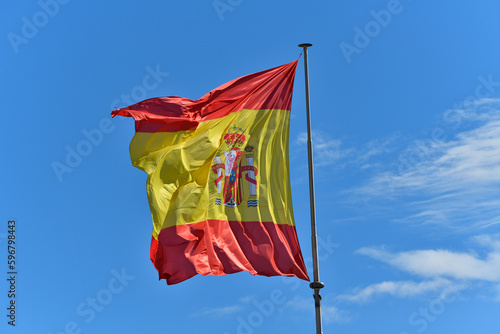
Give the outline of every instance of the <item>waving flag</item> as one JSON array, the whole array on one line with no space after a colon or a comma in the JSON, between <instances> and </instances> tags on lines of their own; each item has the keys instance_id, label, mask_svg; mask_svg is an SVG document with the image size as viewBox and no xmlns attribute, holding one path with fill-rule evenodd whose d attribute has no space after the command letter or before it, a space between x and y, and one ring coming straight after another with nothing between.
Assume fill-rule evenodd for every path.
<instances>
[{"instance_id":1,"label":"waving flag","mask_svg":"<svg viewBox=\"0 0 500 334\"><path fill-rule=\"evenodd\" d=\"M149 99L112 112L112 116L120 115L134 118L136 133L130 145L132 165L148 173L147 192L153 219L153 233L151 245L151 259L159 274L169 284L176 284L198 274L215 276L245 271L254 275L275 276L294 276L309 281L297 238L293 214L289 180L288 149L289 122L293 84L298 60L288 64L233 80L213 90L197 101L175 96Z\"/></svg>"}]
</instances>

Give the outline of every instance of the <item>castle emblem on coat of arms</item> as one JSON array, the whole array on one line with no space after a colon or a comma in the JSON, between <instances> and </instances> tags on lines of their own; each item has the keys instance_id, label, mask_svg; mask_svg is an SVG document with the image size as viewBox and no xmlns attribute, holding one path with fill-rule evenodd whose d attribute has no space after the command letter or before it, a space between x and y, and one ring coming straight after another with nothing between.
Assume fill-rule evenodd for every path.
<instances>
[{"instance_id":1,"label":"castle emblem on coat of arms","mask_svg":"<svg viewBox=\"0 0 500 334\"><path fill-rule=\"evenodd\" d=\"M254 165L253 146L245 146L247 138L241 128L234 126L224 135L224 140L225 144L221 147L214 158L214 164L212 167L213 172L217 174L215 184L217 191L217 196L215 200L215 205L221 205L221 203L228 207L236 207L242 203L242 186L248 183L248 192L249 196L247 200L248 207L254 207L258 206L257 193L257 180L256 182L257 169ZM246 159L246 165L242 166L243 155ZM245 174L245 183L240 179ZM244 146L244 152L240 149Z\"/></svg>"}]
</instances>

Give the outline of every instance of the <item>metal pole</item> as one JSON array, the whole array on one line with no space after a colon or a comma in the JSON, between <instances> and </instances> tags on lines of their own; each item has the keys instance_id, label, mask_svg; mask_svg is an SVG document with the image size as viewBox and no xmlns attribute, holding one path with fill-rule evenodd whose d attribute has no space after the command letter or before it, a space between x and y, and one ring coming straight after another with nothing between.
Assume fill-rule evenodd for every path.
<instances>
[{"instance_id":1,"label":"metal pole","mask_svg":"<svg viewBox=\"0 0 500 334\"><path fill-rule=\"evenodd\" d=\"M324 287L324 285L320 280L319 274L318 253L316 225L315 203L314 182L313 159L312 136L311 125L309 91L308 57L307 48L313 45L309 43L304 43L297 45L303 48L304 55L305 77L306 99L307 123L307 130L308 138L307 142L308 148L309 185L310 193L311 228L312 253L313 259L313 265L314 281L310 284L310 288L314 290L315 309L316 321L316 334L323 334L322 328L321 303L320 289Z\"/></svg>"}]
</instances>

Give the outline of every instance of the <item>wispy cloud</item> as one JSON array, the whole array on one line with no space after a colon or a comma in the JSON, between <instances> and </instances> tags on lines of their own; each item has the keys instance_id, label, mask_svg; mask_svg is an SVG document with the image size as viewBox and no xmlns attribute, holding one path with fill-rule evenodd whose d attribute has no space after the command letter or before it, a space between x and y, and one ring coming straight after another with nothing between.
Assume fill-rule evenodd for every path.
<instances>
[{"instance_id":1,"label":"wispy cloud","mask_svg":"<svg viewBox=\"0 0 500 334\"><path fill-rule=\"evenodd\" d=\"M322 306L322 312L323 318L326 323L346 323L351 321L352 317L348 315L349 314L345 311L340 309L334 306L333 306L326 305Z\"/></svg>"},{"instance_id":2,"label":"wispy cloud","mask_svg":"<svg viewBox=\"0 0 500 334\"><path fill-rule=\"evenodd\" d=\"M500 284L499 284L494 287L495 293L494 297L495 301L500 302Z\"/></svg>"},{"instance_id":3,"label":"wispy cloud","mask_svg":"<svg viewBox=\"0 0 500 334\"><path fill-rule=\"evenodd\" d=\"M411 145L400 155L398 163L391 170L376 174L362 186L354 190L354 194L376 198L392 196L392 200L406 198L408 209L414 212L397 220L415 223L431 223L464 229L478 229L500 224L500 146L500 110L490 106L487 113L477 113L477 104L484 107L490 103L497 103L497 99L488 99L488 101L478 100L470 110L462 110L463 117L475 124L475 127L455 134L453 138L446 141L441 140L429 140L426 145L416 142Z\"/></svg>"},{"instance_id":4,"label":"wispy cloud","mask_svg":"<svg viewBox=\"0 0 500 334\"><path fill-rule=\"evenodd\" d=\"M297 311L303 310L307 310L307 311L311 310L311 304L312 298L310 299L306 299L302 297L298 296L295 296L295 297L287 302L284 306L284 308L289 308L293 310L299 310Z\"/></svg>"},{"instance_id":5,"label":"wispy cloud","mask_svg":"<svg viewBox=\"0 0 500 334\"><path fill-rule=\"evenodd\" d=\"M321 131L313 130L312 136L315 168L320 168L336 166L337 167L343 167L353 165L359 166L363 169L378 164L372 160L377 158L381 155L387 154L395 150L400 135L396 133L380 139L375 139L369 142L363 148L357 148L345 145L344 141L338 138L334 138L329 134ZM305 150L307 141L307 132L301 132L294 143Z\"/></svg>"},{"instance_id":6,"label":"wispy cloud","mask_svg":"<svg viewBox=\"0 0 500 334\"><path fill-rule=\"evenodd\" d=\"M235 314L243 310L253 301L255 301L255 296L251 295L247 295L242 297L238 299L238 304L203 309L194 313L189 316L193 317L223 317Z\"/></svg>"},{"instance_id":7,"label":"wispy cloud","mask_svg":"<svg viewBox=\"0 0 500 334\"><path fill-rule=\"evenodd\" d=\"M319 131L313 131L312 136L313 143L314 161L316 167L321 167L333 165L339 162L343 158L351 154L351 149L343 147L341 140L331 138L329 135ZM297 138L296 143L304 147L307 143L307 132L301 132Z\"/></svg>"},{"instance_id":8,"label":"wispy cloud","mask_svg":"<svg viewBox=\"0 0 500 334\"><path fill-rule=\"evenodd\" d=\"M351 293L338 296L337 298L340 300L359 303L365 303L369 301L377 295L389 295L402 298L407 297L412 297L424 294L429 292L433 292L447 288L449 288L455 284L451 281L443 278L437 278L432 280L420 282L408 281L387 281L370 285L362 289L357 289Z\"/></svg>"},{"instance_id":9,"label":"wispy cloud","mask_svg":"<svg viewBox=\"0 0 500 334\"><path fill-rule=\"evenodd\" d=\"M376 139L372 140L365 145L361 149L357 149L355 158L352 162L364 169L367 167L372 167L372 164L377 164L378 167L379 165L378 161L373 161L381 156L389 154L396 150L402 137L399 133L394 133L386 137L380 139Z\"/></svg>"},{"instance_id":10,"label":"wispy cloud","mask_svg":"<svg viewBox=\"0 0 500 334\"><path fill-rule=\"evenodd\" d=\"M336 307L326 303L322 305L322 314L323 318L326 323L345 323L350 322L351 318L347 312ZM290 309L296 311L311 313L311 315L314 313L313 300L312 298L308 299L302 298L304 297L295 296L292 300L288 301L284 306L282 310Z\"/></svg>"},{"instance_id":11,"label":"wispy cloud","mask_svg":"<svg viewBox=\"0 0 500 334\"><path fill-rule=\"evenodd\" d=\"M473 241L478 244L489 249L491 249L496 252L500 252L500 233L498 234L485 234L476 236L472 238Z\"/></svg>"},{"instance_id":12,"label":"wispy cloud","mask_svg":"<svg viewBox=\"0 0 500 334\"><path fill-rule=\"evenodd\" d=\"M230 306L220 307L206 309L202 310L197 313L195 313L191 314L191 317L215 317L217 318L226 316L231 315L238 312L242 310L242 307L239 305L234 305Z\"/></svg>"}]
</instances>

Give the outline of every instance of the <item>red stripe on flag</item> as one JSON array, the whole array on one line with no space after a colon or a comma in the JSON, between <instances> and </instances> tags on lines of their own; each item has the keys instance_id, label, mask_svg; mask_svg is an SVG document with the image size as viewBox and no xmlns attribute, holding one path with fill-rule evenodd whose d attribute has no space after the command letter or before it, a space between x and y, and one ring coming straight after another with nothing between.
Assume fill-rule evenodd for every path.
<instances>
[{"instance_id":1,"label":"red stripe on flag","mask_svg":"<svg viewBox=\"0 0 500 334\"><path fill-rule=\"evenodd\" d=\"M231 113L238 112L243 109L256 110L268 109L291 110L292 89L298 60L290 63L267 70L251 74L235 79L216 88L197 100L174 96L148 99L127 107L114 110L111 115L113 116L119 115L134 118L136 132L172 132L192 130L196 129L199 122L225 117Z\"/></svg>"},{"instance_id":2,"label":"red stripe on flag","mask_svg":"<svg viewBox=\"0 0 500 334\"><path fill-rule=\"evenodd\" d=\"M249 222L208 220L200 223L173 226L162 230L159 235L157 241L153 236L151 244L151 259L159 274L159 279L166 279L168 284L174 284L179 283L198 274L218 276L244 271L248 271L253 275L276 276L295 276L304 280L309 280L297 239L295 227L284 224L280 225L270 222Z\"/></svg>"}]
</instances>

